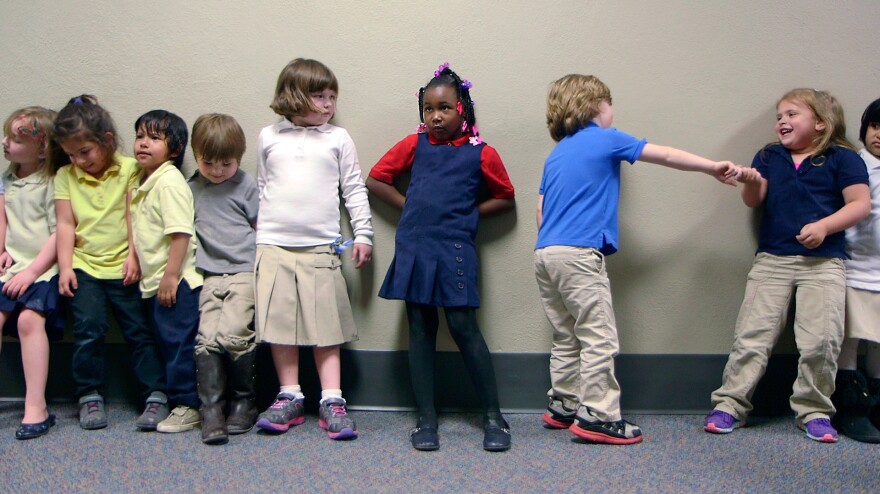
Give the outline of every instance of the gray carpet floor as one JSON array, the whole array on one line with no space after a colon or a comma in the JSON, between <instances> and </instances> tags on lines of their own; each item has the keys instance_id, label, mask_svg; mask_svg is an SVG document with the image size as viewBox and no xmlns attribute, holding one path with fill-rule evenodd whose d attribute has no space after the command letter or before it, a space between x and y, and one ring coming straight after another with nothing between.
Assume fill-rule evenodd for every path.
<instances>
[{"instance_id":1,"label":"gray carpet floor","mask_svg":"<svg viewBox=\"0 0 880 494\"><path fill-rule=\"evenodd\" d=\"M645 442L625 447L577 443L569 432L542 428L539 413L508 413L513 433L513 448L505 453L488 453L481 449L482 433L476 413L449 413L441 416L441 449L432 453L412 450L407 436L414 418L408 412L353 411L361 436L355 441L331 441L319 427L315 415L308 416L306 423L278 436L256 432L232 437L227 446L202 445L198 430L179 434L140 433L133 426L138 411L125 405L109 406L110 427L99 431L81 431L76 420L76 406L70 402L51 405L59 421L47 436L27 441L16 441L13 436L21 416L22 403L0 402L0 493L69 492L304 492L739 492L880 492L880 445L869 445L842 438L838 444L822 444L807 439L790 418L753 419L748 426L723 437L702 432L702 415L635 415L627 418L644 428Z\"/></svg>"}]
</instances>

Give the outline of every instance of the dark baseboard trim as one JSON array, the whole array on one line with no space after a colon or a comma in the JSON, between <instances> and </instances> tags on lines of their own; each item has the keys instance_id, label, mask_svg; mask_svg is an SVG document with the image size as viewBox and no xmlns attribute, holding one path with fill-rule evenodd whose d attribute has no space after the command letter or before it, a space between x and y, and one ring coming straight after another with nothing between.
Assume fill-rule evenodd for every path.
<instances>
[{"instance_id":1,"label":"dark baseboard trim","mask_svg":"<svg viewBox=\"0 0 880 494\"><path fill-rule=\"evenodd\" d=\"M727 355L657 355L618 355L615 366L622 391L622 407L625 414L642 413L668 414L705 413L710 408L709 395L719 384ZM379 409L411 409L413 405L408 373L407 351L390 351L343 350L343 390L352 408ZM498 353L493 355L502 407L508 411L538 411L546 406L546 393L549 386L548 353ZM753 398L756 415L791 414L788 401L796 374L797 355L784 354L771 357L768 369ZM438 352L437 357L437 405L444 410L473 410L480 407L459 354L455 352ZM140 402L141 398L128 364L129 354L125 344L107 344L107 396L109 400ZM50 401L72 400L74 391L70 369L72 345L66 342L53 343L47 395ZM18 341L4 342L0 359L0 399L24 399L24 386ZM273 400L278 385L268 348L260 348L257 361L258 403L262 408ZM315 408L320 389L311 354L308 350L301 352L301 381L309 406Z\"/></svg>"}]
</instances>

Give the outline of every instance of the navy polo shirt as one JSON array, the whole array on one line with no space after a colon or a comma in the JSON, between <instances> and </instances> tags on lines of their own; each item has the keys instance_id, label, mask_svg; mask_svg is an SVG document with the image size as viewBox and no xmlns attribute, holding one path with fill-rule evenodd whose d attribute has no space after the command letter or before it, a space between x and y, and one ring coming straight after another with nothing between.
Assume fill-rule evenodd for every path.
<instances>
[{"instance_id":1,"label":"navy polo shirt","mask_svg":"<svg viewBox=\"0 0 880 494\"><path fill-rule=\"evenodd\" d=\"M820 157L806 157L800 167L796 169L789 151L779 143L762 148L755 156L752 165L768 182L757 252L765 252L776 255L801 255L805 256L845 258L845 231L828 235L820 246L814 249L808 249L797 241L796 237L805 224L813 223L834 213L844 206L843 189L854 184L868 184L867 170L863 160L854 151L838 146L831 147Z\"/></svg>"}]
</instances>

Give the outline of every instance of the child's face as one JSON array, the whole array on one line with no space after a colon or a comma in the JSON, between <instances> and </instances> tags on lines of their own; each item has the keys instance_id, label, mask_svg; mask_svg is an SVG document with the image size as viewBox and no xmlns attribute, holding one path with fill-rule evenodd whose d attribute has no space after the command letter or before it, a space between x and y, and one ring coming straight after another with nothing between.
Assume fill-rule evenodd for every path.
<instances>
[{"instance_id":1,"label":"child's face","mask_svg":"<svg viewBox=\"0 0 880 494\"><path fill-rule=\"evenodd\" d=\"M169 150L165 134L154 130L150 130L142 126L137 131L134 146L134 151L135 157L139 164L149 173L151 173L164 163L177 155Z\"/></svg>"},{"instance_id":2,"label":"child's face","mask_svg":"<svg viewBox=\"0 0 880 494\"><path fill-rule=\"evenodd\" d=\"M319 126L325 124L332 118L335 113L336 107L337 93L331 89L327 88L322 91L310 93L310 98L313 104L324 112L320 113L309 110L304 115L297 115L292 118L293 123L299 126L305 127L310 126Z\"/></svg>"},{"instance_id":3,"label":"child's face","mask_svg":"<svg viewBox=\"0 0 880 494\"><path fill-rule=\"evenodd\" d=\"M435 86L426 89L423 96L423 117L429 133L435 140L442 141L454 140L462 136L462 116L458 113L457 106L459 102L455 89L448 86Z\"/></svg>"},{"instance_id":4,"label":"child's face","mask_svg":"<svg viewBox=\"0 0 880 494\"><path fill-rule=\"evenodd\" d=\"M13 135L9 136L4 136L2 140L2 144L4 156L9 162L27 166L37 164L43 159L44 155L42 148L39 142L27 136L22 136L17 130L19 120L12 122Z\"/></svg>"},{"instance_id":5,"label":"child's face","mask_svg":"<svg viewBox=\"0 0 880 494\"><path fill-rule=\"evenodd\" d=\"M199 157L197 160L198 168L201 175L212 183L217 184L224 182L234 176L239 167L239 162L236 158L232 158L209 160Z\"/></svg>"},{"instance_id":6,"label":"child's face","mask_svg":"<svg viewBox=\"0 0 880 494\"><path fill-rule=\"evenodd\" d=\"M866 149L873 155L878 158L880 158L880 122L872 122L867 127L864 142Z\"/></svg>"},{"instance_id":7,"label":"child's face","mask_svg":"<svg viewBox=\"0 0 880 494\"><path fill-rule=\"evenodd\" d=\"M95 178L101 178L111 163L112 159L112 155L109 149L92 140L88 140L83 136L75 136L60 143L61 147L68 156L73 164ZM111 143L113 135L108 133L105 137Z\"/></svg>"},{"instance_id":8,"label":"child's face","mask_svg":"<svg viewBox=\"0 0 880 494\"><path fill-rule=\"evenodd\" d=\"M784 100L777 106L777 114L776 133L780 143L792 152L811 152L814 138L825 129L825 124L819 120L812 110L806 105L798 101Z\"/></svg>"},{"instance_id":9,"label":"child's face","mask_svg":"<svg viewBox=\"0 0 880 494\"><path fill-rule=\"evenodd\" d=\"M614 113L613 108L609 102L603 99L598 106L599 112L593 119L593 121L602 128L610 128L613 124Z\"/></svg>"}]
</instances>

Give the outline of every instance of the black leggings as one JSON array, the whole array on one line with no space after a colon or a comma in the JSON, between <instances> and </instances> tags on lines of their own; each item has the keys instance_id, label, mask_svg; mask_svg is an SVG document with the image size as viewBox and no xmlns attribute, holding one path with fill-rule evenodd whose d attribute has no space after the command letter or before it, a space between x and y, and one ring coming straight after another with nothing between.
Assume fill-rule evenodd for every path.
<instances>
[{"instance_id":1,"label":"black leggings","mask_svg":"<svg viewBox=\"0 0 880 494\"><path fill-rule=\"evenodd\" d=\"M437 307L406 302L407 315L409 323L409 364L411 380L419 417L420 426L437 424L437 416L434 403L434 377L436 342L439 321ZM450 333L459 349L484 411L484 419L493 420L503 420L500 411L495 374L489 350L479 329L474 308L458 307L445 307L444 312Z\"/></svg>"}]
</instances>

